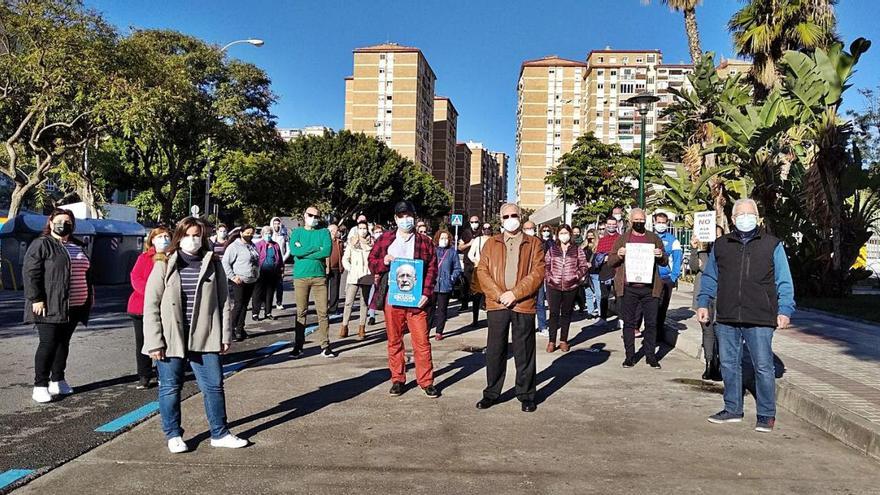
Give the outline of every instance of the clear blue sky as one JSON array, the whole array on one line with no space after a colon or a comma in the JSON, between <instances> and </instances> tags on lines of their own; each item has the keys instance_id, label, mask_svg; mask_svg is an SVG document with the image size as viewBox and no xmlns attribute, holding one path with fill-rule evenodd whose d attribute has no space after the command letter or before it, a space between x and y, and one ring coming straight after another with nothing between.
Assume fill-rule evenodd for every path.
<instances>
[{"instance_id":1,"label":"clear blue sky","mask_svg":"<svg viewBox=\"0 0 880 495\"><path fill-rule=\"evenodd\" d=\"M646 7L638 0L420 0L314 0L310 1L156 0L145 1L87 0L87 4L100 11L124 33L130 28L173 28L217 44L248 37L260 37L267 42L261 49L245 45L233 47L229 55L255 63L269 73L278 102L274 109L280 127L326 125L335 129L343 128L344 100L343 78L352 72L352 48L390 41L420 47L437 74L436 92L451 97L460 113L458 133L459 141L474 140L513 156L515 137L516 85L521 61L551 54L583 60L589 51L607 46L620 49L662 49L665 63L689 61L682 16L664 7L659 0ZM854 81L855 88L880 86L880 0L842 0L837 10L841 35L848 44L859 35L873 40L875 46L863 57ZM707 0L697 13L704 49L728 57L734 56L725 23L743 3L737 0ZM862 107L862 102L852 89L846 107ZM511 170L510 193L515 172Z\"/></svg>"}]
</instances>

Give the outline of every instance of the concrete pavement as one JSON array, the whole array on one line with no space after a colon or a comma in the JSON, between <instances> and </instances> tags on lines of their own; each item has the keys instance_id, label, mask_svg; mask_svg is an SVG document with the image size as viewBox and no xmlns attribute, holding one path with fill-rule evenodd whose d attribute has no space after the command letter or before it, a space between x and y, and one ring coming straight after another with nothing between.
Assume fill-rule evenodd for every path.
<instances>
[{"instance_id":1,"label":"concrete pavement","mask_svg":"<svg viewBox=\"0 0 880 495\"><path fill-rule=\"evenodd\" d=\"M670 352L662 359L663 371L650 370L642 360L634 369L622 369L622 344L618 330L582 322L573 325L572 352L546 354L546 340L538 337L539 411L523 414L509 390L505 402L483 412L473 408L485 384L483 355L474 351L485 345L485 329L461 329L469 314L451 320L445 341L433 344L437 384L444 397L431 401L415 387L399 398L390 398L383 331L371 331L367 342L343 341L339 358L331 360L317 356L313 346L305 359L290 360L284 350L227 380L228 413L233 431L254 443L239 452L210 448L201 400L190 398L183 407L186 437L194 451L180 455L168 454L157 417L149 420L113 440L31 482L15 493L203 493L215 491L226 493L615 493L877 493L880 480L877 464L782 409L773 434L754 432L754 402L747 399L745 423L721 426L709 424L704 417L721 409L720 387L698 381L703 365L684 353ZM513 359L509 363L507 388L513 387Z\"/></svg>"}]
</instances>

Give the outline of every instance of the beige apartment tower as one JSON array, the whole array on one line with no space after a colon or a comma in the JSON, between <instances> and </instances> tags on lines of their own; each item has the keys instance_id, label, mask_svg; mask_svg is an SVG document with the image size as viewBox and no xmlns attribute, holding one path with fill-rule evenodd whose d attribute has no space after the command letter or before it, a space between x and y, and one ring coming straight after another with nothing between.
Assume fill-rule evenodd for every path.
<instances>
[{"instance_id":1,"label":"beige apartment tower","mask_svg":"<svg viewBox=\"0 0 880 495\"><path fill-rule=\"evenodd\" d=\"M458 114L451 100L447 97L435 96L434 101L433 132L433 145L432 174L443 186L449 193L455 194L455 187L457 122Z\"/></svg>"},{"instance_id":2,"label":"beige apartment tower","mask_svg":"<svg viewBox=\"0 0 880 495\"><path fill-rule=\"evenodd\" d=\"M413 161L427 173L432 173L435 75L423 54L418 48L402 46L393 42L353 50L353 75L345 80L345 129L374 136Z\"/></svg>"},{"instance_id":3,"label":"beige apartment tower","mask_svg":"<svg viewBox=\"0 0 880 495\"><path fill-rule=\"evenodd\" d=\"M505 152L493 152L493 156L498 166L498 183L496 188L499 203L507 202L508 167L509 157Z\"/></svg>"},{"instance_id":4,"label":"beige apartment tower","mask_svg":"<svg viewBox=\"0 0 880 495\"><path fill-rule=\"evenodd\" d=\"M497 212L499 206L498 181L499 167L495 158L495 154L484 147L482 143L476 142L467 142L466 146L471 150L469 194L469 204L468 215L479 215L482 220L493 215Z\"/></svg>"},{"instance_id":5,"label":"beige apartment tower","mask_svg":"<svg viewBox=\"0 0 880 495\"><path fill-rule=\"evenodd\" d=\"M544 181L547 173L555 167L562 155L569 151L577 139L585 130L582 118L587 96L584 86L584 79L587 68L587 63L552 56L524 62L521 67L517 89L518 93L516 140L516 200L521 207L536 210L548 203L555 197L555 192Z\"/></svg>"},{"instance_id":6,"label":"beige apartment tower","mask_svg":"<svg viewBox=\"0 0 880 495\"><path fill-rule=\"evenodd\" d=\"M472 152L466 143L456 143L455 150L455 170L453 196L454 198L453 213L462 214L468 217L470 206L470 188L471 164Z\"/></svg>"}]
</instances>

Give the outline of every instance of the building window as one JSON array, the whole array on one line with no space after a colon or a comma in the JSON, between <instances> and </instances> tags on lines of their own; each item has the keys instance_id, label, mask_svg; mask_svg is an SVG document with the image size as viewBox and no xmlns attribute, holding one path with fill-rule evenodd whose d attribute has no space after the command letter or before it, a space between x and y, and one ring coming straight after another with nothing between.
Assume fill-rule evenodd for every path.
<instances>
[{"instance_id":1,"label":"building window","mask_svg":"<svg viewBox=\"0 0 880 495\"><path fill-rule=\"evenodd\" d=\"M391 101L392 99L392 95L387 95L386 98L386 100Z\"/></svg>"},{"instance_id":2,"label":"building window","mask_svg":"<svg viewBox=\"0 0 880 495\"><path fill-rule=\"evenodd\" d=\"M598 83L597 85L597 89L604 89L604 83Z\"/></svg>"},{"instance_id":3,"label":"building window","mask_svg":"<svg viewBox=\"0 0 880 495\"><path fill-rule=\"evenodd\" d=\"M616 89L616 85L617 87L616 83L612 83L611 85L611 89L613 90Z\"/></svg>"},{"instance_id":4,"label":"building window","mask_svg":"<svg viewBox=\"0 0 880 495\"><path fill-rule=\"evenodd\" d=\"M650 77L646 79L648 84L653 84L654 82L654 77Z\"/></svg>"},{"instance_id":5,"label":"building window","mask_svg":"<svg viewBox=\"0 0 880 495\"><path fill-rule=\"evenodd\" d=\"M647 57L648 63L652 63L655 62L655 55L648 55Z\"/></svg>"},{"instance_id":6,"label":"building window","mask_svg":"<svg viewBox=\"0 0 880 495\"><path fill-rule=\"evenodd\" d=\"M601 76L604 75L604 70L598 70L597 73L597 75Z\"/></svg>"},{"instance_id":7,"label":"building window","mask_svg":"<svg viewBox=\"0 0 880 495\"><path fill-rule=\"evenodd\" d=\"M549 124L547 125L552 125L553 123L553 119L548 119L547 123Z\"/></svg>"},{"instance_id":8,"label":"building window","mask_svg":"<svg viewBox=\"0 0 880 495\"><path fill-rule=\"evenodd\" d=\"M640 64L643 63L643 59L641 58L636 58L636 63Z\"/></svg>"},{"instance_id":9,"label":"building window","mask_svg":"<svg viewBox=\"0 0 880 495\"><path fill-rule=\"evenodd\" d=\"M578 125L580 124L580 120L578 119L574 119L573 122L574 125Z\"/></svg>"},{"instance_id":10,"label":"building window","mask_svg":"<svg viewBox=\"0 0 880 495\"><path fill-rule=\"evenodd\" d=\"M598 57L598 61L599 63L603 63L604 61L604 57Z\"/></svg>"},{"instance_id":11,"label":"building window","mask_svg":"<svg viewBox=\"0 0 880 495\"><path fill-rule=\"evenodd\" d=\"M390 110L389 108L387 111L386 109L386 114L391 114L392 112L391 108Z\"/></svg>"},{"instance_id":12,"label":"building window","mask_svg":"<svg viewBox=\"0 0 880 495\"><path fill-rule=\"evenodd\" d=\"M382 53L384 54L380 54L379 59L381 60L385 60L386 58L386 54Z\"/></svg>"},{"instance_id":13,"label":"building window","mask_svg":"<svg viewBox=\"0 0 880 495\"><path fill-rule=\"evenodd\" d=\"M561 119L556 119L555 122L556 125L561 124Z\"/></svg>"},{"instance_id":14,"label":"building window","mask_svg":"<svg viewBox=\"0 0 880 495\"><path fill-rule=\"evenodd\" d=\"M555 69L549 69L548 72L549 74L553 74L555 73Z\"/></svg>"},{"instance_id":15,"label":"building window","mask_svg":"<svg viewBox=\"0 0 880 495\"><path fill-rule=\"evenodd\" d=\"M629 94L634 92L634 85L631 83L622 83L620 86L620 92L622 93Z\"/></svg>"},{"instance_id":16,"label":"building window","mask_svg":"<svg viewBox=\"0 0 880 495\"><path fill-rule=\"evenodd\" d=\"M385 73L385 69L381 68L380 67L379 72L380 74L384 74Z\"/></svg>"},{"instance_id":17,"label":"building window","mask_svg":"<svg viewBox=\"0 0 880 495\"><path fill-rule=\"evenodd\" d=\"M554 137L558 138L561 137L561 133L558 132L554 134Z\"/></svg>"},{"instance_id":18,"label":"building window","mask_svg":"<svg viewBox=\"0 0 880 495\"><path fill-rule=\"evenodd\" d=\"M610 73L611 76L615 76L617 75L617 71L615 70L611 70Z\"/></svg>"}]
</instances>

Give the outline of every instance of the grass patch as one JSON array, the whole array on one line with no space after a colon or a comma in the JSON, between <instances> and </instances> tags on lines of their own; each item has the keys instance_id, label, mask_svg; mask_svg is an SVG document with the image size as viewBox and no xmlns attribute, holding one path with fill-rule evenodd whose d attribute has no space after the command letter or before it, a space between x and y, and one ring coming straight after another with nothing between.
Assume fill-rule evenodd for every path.
<instances>
[{"instance_id":1,"label":"grass patch","mask_svg":"<svg viewBox=\"0 0 880 495\"><path fill-rule=\"evenodd\" d=\"M880 323L880 295L871 294L869 295L854 295L844 298L826 298L808 297L796 299L798 306L806 308L811 308L832 313L866 320Z\"/></svg>"}]
</instances>

